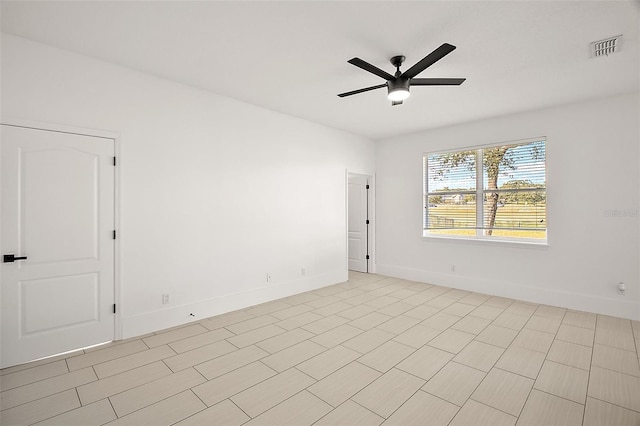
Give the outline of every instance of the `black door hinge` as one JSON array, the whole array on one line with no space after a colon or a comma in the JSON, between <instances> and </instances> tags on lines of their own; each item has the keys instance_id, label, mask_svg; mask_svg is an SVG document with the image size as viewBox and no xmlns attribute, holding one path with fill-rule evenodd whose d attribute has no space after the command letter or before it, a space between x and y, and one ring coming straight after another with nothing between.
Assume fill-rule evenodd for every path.
<instances>
[{"instance_id":1,"label":"black door hinge","mask_svg":"<svg viewBox=\"0 0 640 426\"><path fill-rule=\"evenodd\" d=\"M116 230L113 230L112 233L112 239L114 239L115 241L116 237Z\"/></svg>"},{"instance_id":2,"label":"black door hinge","mask_svg":"<svg viewBox=\"0 0 640 426\"><path fill-rule=\"evenodd\" d=\"M113 312L115 315L116 311L116 304L113 304Z\"/></svg>"},{"instance_id":3,"label":"black door hinge","mask_svg":"<svg viewBox=\"0 0 640 426\"><path fill-rule=\"evenodd\" d=\"M370 187L367 183L366 188L367 190L371 188Z\"/></svg>"},{"instance_id":4,"label":"black door hinge","mask_svg":"<svg viewBox=\"0 0 640 426\"><path fill-rule=\"evenodd\" d=\"M368 226L370 223L370 222L367 218L366 223Z\"/></svg>"},{"instance_id":5,"label":"black door hinge","mask_svg":"<svg viewBox=\"0 0 640 426\"><path fill-rule=\"evenodd\" d=\"M366 258L367 261L368 259L369 261L370 257L367 253Z\"/></svg>"},{"instance_id":6,"label":"black door hinge","mask_svg":"<svg viewBox=\"0 0 640 426\"><path fill-rule=\"evenodd\" d=\"M116 161L117 163L115 155L113 158L113 166L116 166Z\"/></svg>"}]
</instances>

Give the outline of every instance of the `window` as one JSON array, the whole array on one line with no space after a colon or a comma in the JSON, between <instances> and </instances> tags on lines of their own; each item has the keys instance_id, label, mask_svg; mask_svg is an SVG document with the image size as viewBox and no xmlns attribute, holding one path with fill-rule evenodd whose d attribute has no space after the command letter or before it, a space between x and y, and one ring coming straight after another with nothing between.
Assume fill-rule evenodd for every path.
<instances>
[{"instance_id":1,"label":"window","mask_svg":"<svg viewBox=\"0 0 640 426\"><path fill-rule=\"evenodd\" d=\"M424 236L521 241L544 243L547 237L545 137L523 141L512 142L460 151L429 153L423 156L424 178Z\"/></svg>"}]
</instances>

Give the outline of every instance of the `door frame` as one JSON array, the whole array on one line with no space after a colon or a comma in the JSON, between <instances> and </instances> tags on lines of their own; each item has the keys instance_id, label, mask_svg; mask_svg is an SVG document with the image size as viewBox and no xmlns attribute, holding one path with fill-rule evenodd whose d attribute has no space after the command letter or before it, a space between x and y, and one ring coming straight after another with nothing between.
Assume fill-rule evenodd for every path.
<instances>
[{"instance_id":1,"label":"door frame","mask_svg":"<svg viewBox=\"0 0 640 426\"><path fill-rule=\"evenodd\" d=\"M375 238L376 221L375 216L375 174L366 174L349 171L348 168L345 172L345 244L346 249L345 256L345 267L348 274L349 268L349 256L348 252L349 242L348 235L349 229L348 224L349 212L348 208L349 202L348 196L349 196L348 190L349 184L348 180L350 175L357 175L366 177L369 183L368 202L368 207L367 214L370 222L368 230L367 243L367 249L369 256L368 269L369 273L376 273Z\"/></svg>"},{"instance_id":2,"label":"door frame","mask_svg":"<svg viewBox=\"0 0 640 426\"><path fill-rule=\"evenodd\" d=\"M114 154L117 159L117 165L114 171L114 225L116 232L116 236L114 248L114 302L117 307L114 317L114 341L122 340L122 327L121 314L122 310L121 297L121 234L120 194L121 176L120 172L121 156L121 136L117 132L86 128L61 124L30 120L11 117L0 116L0 124L4 125L56 132L73 134L110 139L114 140ZM1 241L0 242L0 252L2 252Z\"/></svg>"}]
</instances>

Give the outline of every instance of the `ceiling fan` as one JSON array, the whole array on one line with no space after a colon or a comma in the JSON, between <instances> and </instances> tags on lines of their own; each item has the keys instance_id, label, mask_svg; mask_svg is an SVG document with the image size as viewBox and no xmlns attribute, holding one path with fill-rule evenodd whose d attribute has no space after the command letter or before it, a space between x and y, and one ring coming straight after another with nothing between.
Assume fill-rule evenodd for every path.
<instances>
[{"instance_id":1,"label":"ceiling fan","mask_svg":"<svg viewBox=\"0 0 640 426\"><path fill-rule=\"evenodd\" d=\"M395 56L390 59L391 64L397 69L394 75L393 75L357 57L347 61L351 64L385 79L387 83L338 94L339 97L345 97L385 87L388 87L388 98L392 101L392 105L400 105L410 94L409 90L411 86L445 85L461 85L465 80L465 78L414 78L420 73L457 48L449 43L444 43L439 47L404 72L400 72L400 67L405 60L405 56Z\"/></svg>"}]
</instances>

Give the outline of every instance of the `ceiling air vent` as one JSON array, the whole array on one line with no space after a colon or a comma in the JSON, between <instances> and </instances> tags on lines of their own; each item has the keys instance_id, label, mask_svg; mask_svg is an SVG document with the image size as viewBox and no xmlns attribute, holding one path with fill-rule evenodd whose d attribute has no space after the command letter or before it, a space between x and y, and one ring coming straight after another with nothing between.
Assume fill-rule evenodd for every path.
<instances>
[{"instance_id":1,"label":"ceiling air vent","mask_svg":"<svg viewBox=\"0 0 640 426\"><path fill-rule=\"evenodd\" d=\"M591 43L591 56L594 57L607 56L614 53L618 52L620 49L621 39L622 35L612 37Z\"/></svg>"}]
</instances>

